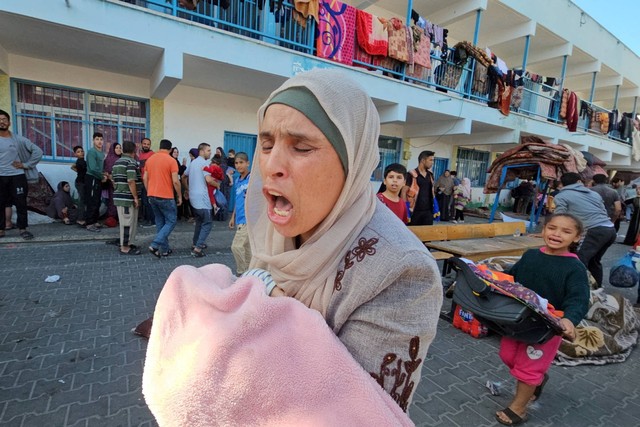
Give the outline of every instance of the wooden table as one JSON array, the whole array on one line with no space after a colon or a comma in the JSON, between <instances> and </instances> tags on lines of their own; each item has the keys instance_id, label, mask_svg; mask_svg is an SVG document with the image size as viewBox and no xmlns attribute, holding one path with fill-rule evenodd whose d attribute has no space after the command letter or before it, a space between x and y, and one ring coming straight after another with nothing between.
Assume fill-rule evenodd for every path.
<instances>
[{"instance_id":1,"label":"wooden table","mask_svg":"<svg viewBox=\"0 0 640 427\"><path fill-rule=\"evenodd\" d=\"M544 244L543 239L539 237L523 236L499 236L497 237L470 239L424 242L428 248L451 253L456 256L463 257L475 261L496 256L513 256L522 255L526 250L534 248L541 248Z\"/></svg>"}]
</instances>

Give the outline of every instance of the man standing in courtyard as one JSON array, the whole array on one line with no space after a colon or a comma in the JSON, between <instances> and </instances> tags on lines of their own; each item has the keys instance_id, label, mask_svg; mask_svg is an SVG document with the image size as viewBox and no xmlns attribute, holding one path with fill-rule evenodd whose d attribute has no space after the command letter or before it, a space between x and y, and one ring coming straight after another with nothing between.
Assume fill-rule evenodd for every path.
<instances>
[{"instance_id":1,"label":"man standing in courtyard","mask_svg":"<svg viewBox=\"0 0 640 427\"><path fill-rule=\"evenodd\" d=\"M42 157L43 153L41 149L26 138L13 134L10 130L10 115L5 111L0 109L0 237L4 237L7 220L5 206L16 205L18 234L25 240L31 240L34 236L27 230L28 224L27 202L28 188L28 182L38 182L38 173L36 166Z\"/></svg>"},{"instance_id":2,"label":"man standing in courtyard","mask_svg":"<svg viewBox=\"0 0 640 427\"><path fill-rule=\"evenodd\" d=\"M433 225L434 178L431 169L433 165L435 152L431 151L423 151L419 154L418 161L418 166L415 170L417 177L410 173L407 180L407 186L411 187L413 179L417 179L419 189L413 212L411 218L411 225Z\"/></svg>"},{"instance_id":3,"label":"man standing in courtyard","mask_svg":"<svg viewBox=\"0 0 640 427\"><path fill-rule=\"evenodd\" d=\"M580 219L586 231L585 237L576 254L592 275L599 286L602 286L603 272L601 260L607 250L615 241L617 234L607 212L602 198L599 194L584 186L577 173L569 172L561 176L562 189L554 199L556 206L554 213L570 213Z\"/></svg>"},{"instance_id":4,"label":"man standing in courtyard","mask_svg":"<svg viewBox=\"0 0 640 427\"><path fill-rule=\"evenodd\" d=\"M150 227L155 224L154 215L148 199L146 188L143 188L141 198L142 227ZM155 153L151 148L151 140L145 136L141 141L141 150L138 155L138 159L140 167L141 175L144 177L146 161Z\"/></svg>"},{"instance_id":5,"label":"man standing in courtyard","mask_svg":"<svg viewBox=\"0 0 640 427\"><path fill-rule=\"evenodd\" d=\"M170 154L172 142L164 138L160 143L159 152L150 157L146 162L143 180L154 216L157 233L149 248L150 253L159 258L170 255L172 251L169 245L168 237L175 227L177 220L177 207L182 204L181 188L178 175L178 164Z\"/></svg>"},{"instance_id":6,"label":"man standing in courtyard","mask_svg":"<svg viewBox=\"0 0 640 427\"><path fill-rule=\"evenodd\" d=\"M202 257L206 255L203 250L206 246L206 240L210 233L212 228L212 206L208 191L207 184L215 187L219 189L220 183L215 180L208 171L205 170L209 163L208 161L211 156L211 148L209 144L205 143L201 143L198 147L199 156L190 163L183 176L183 184L186 188L193 213L195 217L195 227L192 242L192 248L191 255L194 257Z\"/></svg>"},{"instance_id":7,"label":"man standing in courtyard","mask_svg":"<svg viewBox=\"0 0 640 427\"><path fill-rule=\"evenodd\" d=\"M85 183L84 188L85 192L86 212L85 222L87 231L99 232L101 225L98 223L102 189L102 183L106 181L106 176L104 172L104 162L105 156L103 150L103 134L99 132L94 132L92 140L93 145L88 151L86 160L87 166L87 172L85 176Z\"/></svg>"},{"instance_id":8,"label":"man standing in courtyard","mask_svg":"<svg viewBox=\"0 0 640 427\"><path fill-rule=\"evenodd\" d=\"M132 244L135 240L138 221L138 212L140 204L140 198L142 183L140 170L138 164L134 158L136 145L130 141L124 141L122 149L123 153L120 159L115 162L112 171L112 178L114 185L113 199L117 210L120 230L120 253L124 255L139 255L141 252L136 246Z\"/></svg>"}]
</instances>

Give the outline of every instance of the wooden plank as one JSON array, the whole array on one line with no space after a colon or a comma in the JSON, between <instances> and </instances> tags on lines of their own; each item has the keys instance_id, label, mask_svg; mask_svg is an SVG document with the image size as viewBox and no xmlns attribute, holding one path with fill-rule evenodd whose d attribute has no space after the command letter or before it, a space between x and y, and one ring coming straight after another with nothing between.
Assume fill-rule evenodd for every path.
<instances>
[{"instance_id":1,"label":"wooden plank","mask_svg":"<svg viewBox=\"0 0 640 427\"><path fill-rule=\"evenodd\" d=\"M409 230L413 232L422 242L445 240L449 239L448 238L448 228L451 226L443 225L434 225L430 226L426 225L420 226L408 226Z\"/></svg>"},{"instance_id":2,"label":"wooden plank","mask_svg":"<svg viewBox=\"0 0 640 427\"><path fill-rule=\"evenodd\" d=\"M439 251L430 251L431 255L438 261L441 260L445 260L450 258L454 256L453 254L447 252Z\"/></svg>"},{"instance_id":3,"label":"wooden plank","mask_svg":"<svg viewBox=\"0 0 640 427\"><path fill-rule=\"evenodd\" d=\"M428 248L451 253L457 256L461 256L475 261L499 255L520 255L528 249L541 247L544 243L543 239L526 236L515 237L513 236L505 236L501 237L444 241L442 242L429 242L425 243Z\"/></svg>"},{"instance_id":4,"label":"wooden plank","mask_svg":"<svg viewBox=\"0 0 640 427\"><path fill-rule=\"evenodd\" d=\"M465 239L480 238L493 237L495 234L494 224L464 224L466 225L451 226L447 233L449 240L456 240Z\"/></svg>"},{"instance_id":5,"label":"wooden plank","mask_svg":"<svg viewBox=\"0 0 640 427\"><path fill-rule=\"evenodd\" d=\"M517 222L502 222L494 223L495 227L495 236L499 236L512 235L519 229L521 234L525 234L526 230L525 222Z\"/></svg>"}]
</instances>

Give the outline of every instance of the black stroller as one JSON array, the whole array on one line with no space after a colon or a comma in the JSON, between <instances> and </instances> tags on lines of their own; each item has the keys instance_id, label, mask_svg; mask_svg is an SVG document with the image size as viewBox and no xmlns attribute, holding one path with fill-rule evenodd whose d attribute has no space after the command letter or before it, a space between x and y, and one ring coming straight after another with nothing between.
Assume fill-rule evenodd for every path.
<instances>
[{"instance_id":1,"label":"black stroller","mask_svg":"<svg viewBox=\"0 0 640 427\"><path fill-rule=\"evenodd\" d=\"M495 292L479 277L473 271L465 262L458 258L450 258L448 262L457 274L455 288L453 294L453 302L472 313L492 330L501 335L510 337L516 340L531 344L540 344L563 332L560 326L517 299Z\"/></svg>"}]
</instances>

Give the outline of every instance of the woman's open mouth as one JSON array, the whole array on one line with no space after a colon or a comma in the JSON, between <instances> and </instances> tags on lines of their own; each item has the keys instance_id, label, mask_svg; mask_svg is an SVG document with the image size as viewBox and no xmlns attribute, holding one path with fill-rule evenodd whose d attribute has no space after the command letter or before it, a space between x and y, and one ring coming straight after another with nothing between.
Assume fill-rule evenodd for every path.
<instances>
[{"instance_id":1,"label":"woman's open mouth","mask_svg":"<svg viewBox=\"0 0 640 427\"><path fill-rule=\"evenodd\" d=\"M269 216L272 222L276 222L280 223L285 222L291 215L293 211L293 206L289 200L280 193L270 190L269 189L266 193L268 204Z\"/></svg>"}]
</instances>

